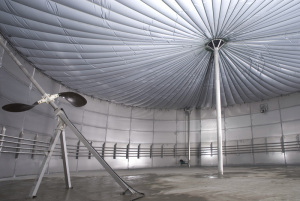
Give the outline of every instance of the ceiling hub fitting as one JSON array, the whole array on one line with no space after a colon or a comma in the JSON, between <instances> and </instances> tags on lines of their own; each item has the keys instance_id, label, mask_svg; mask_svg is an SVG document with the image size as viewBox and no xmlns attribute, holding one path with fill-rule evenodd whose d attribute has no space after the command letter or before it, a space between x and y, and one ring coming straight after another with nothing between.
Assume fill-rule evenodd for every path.
<instances>
[{"instance_id":1,"label":"ceiling hub fitting","mask_svg":"<svg viewBox=\"0 0 300 201\"><path fill-rule=\"evenodd\" d=\"M219 49L225 44L224 40L220 39L215 39L211 41L207 44L207 47L212 50L216 49L217 48Z\"/></svg>"}]
</instances>

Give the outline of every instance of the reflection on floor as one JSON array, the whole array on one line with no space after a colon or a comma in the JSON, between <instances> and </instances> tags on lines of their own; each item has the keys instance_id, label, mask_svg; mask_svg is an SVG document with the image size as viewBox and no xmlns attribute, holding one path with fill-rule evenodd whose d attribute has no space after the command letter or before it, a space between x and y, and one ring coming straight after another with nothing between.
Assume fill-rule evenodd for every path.
<instances>
[{"instance_id":1,"label":"reflection on floor","mask_svg":"<svg viewBox=\"0 0 300 201\"><path fill-rule=\"evenodd\" d=\"M139 200L150 200L195 201L205 201L226 200L230 201L245 200L253 201L258 200L266 201L287 200L296 200L300 199L300 166L294 166L289 167L277 166L267 167L265 166L257 167L224 167L224 178L217 178L217 167L194 167L190 169L186 167L125 170L117 171L129 184L137 190L146 194L146 197ZM119 195L123 191L114 180L104 171L98 171L96 172L80 172L72 173L71 176L73 189L64 189L64 178L62 174L56 174L46 175L43 181L37 196L33 201L50 201L54 200L63 201L92 201L90 200L128 201L136 197L135 195ZM31 200L26 198L33 183L33 176L28 176L11 179L0 179L0 201L12 201Z\"/></svg>"}]
</instances>

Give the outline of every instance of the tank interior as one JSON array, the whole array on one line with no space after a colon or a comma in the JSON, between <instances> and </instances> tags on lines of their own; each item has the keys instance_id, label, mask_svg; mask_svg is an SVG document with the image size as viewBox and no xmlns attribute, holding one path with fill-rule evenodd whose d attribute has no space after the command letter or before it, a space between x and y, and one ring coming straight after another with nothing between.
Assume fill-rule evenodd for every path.
<instances>
[{"instance_id":1,"label":"tank interior","mask_svg":"<svg viewBox=\"0 0 300 201\"><path fill-rule=\"evenodd\" d=\"M226 200L272 201L277 200L298 200L300 180L300 56L300 2L272 0L261 1L213 0L56 0L2 0L0 4L0 123L0 200L12 201L33 199L37 201L118 200L199 200L203 201Z\"/></svg>"}]
</instances>

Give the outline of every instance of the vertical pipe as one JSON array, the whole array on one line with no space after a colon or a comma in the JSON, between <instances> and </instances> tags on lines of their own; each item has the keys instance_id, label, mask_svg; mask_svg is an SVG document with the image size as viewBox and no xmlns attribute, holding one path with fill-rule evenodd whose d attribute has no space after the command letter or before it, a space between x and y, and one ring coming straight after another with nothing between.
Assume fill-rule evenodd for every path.
<instances>
[{"instance_id":1,"label":"vertical pipe","mask_svg":"<svg viewBox=\"0 0 300 201\"><path fill-rule=\"evenodd\" d=\"M191 109L185 109L185 111L188 117L188 165L190 168L190 149L191 151L190 144L190 117Z\"/></svg>"},{"instance_id":2,"label":"vertical pipe","mask_svg":"<svg viewBox=\"0 0 300 201\"><path fill-rule=\"evenodd\" d=\"M223 164L222 145L222 130L221 111L221 104L220 85L220 80L219 61L219 48L216 47L214 50L214 59L215 77L215 81L216 97L216 101L217 119L217 135L218 153L218 175L221 176L223 175Z\"/></svg>"},{"instance_id":3,"label":"vertical pipe","mask_svg":"<svg viewBox=\"0 0 300 201\"><path fill-rule=\"evenodd\" d=\"M188 116L188 165L190 168L190 111L187 112Z\"/></svg>"}]
</instances>

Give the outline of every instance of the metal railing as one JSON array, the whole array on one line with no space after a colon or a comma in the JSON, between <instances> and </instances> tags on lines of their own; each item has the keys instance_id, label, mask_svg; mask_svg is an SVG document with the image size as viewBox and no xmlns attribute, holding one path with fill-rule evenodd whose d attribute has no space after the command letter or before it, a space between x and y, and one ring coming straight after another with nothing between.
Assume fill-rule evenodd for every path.
<instances>
[{"instance_id":1,"label":"metal railing","mask_svg":"<svg viewBox=\"0 0 300 201\"><path fill-rule=\"evenodd\" d=\"M138 158L145 157L153 158L154 157L169 157L186 156L188 152L188 148L181 148L177 146L181 144L172 144L173 147L170 147L170 144L151 144L146 148L140 146L143 144L134 144L134 147L130 147L131 144L122 145L118 147L118 143L116 143L112 146L107 146L105 142L103 142L102 146L93 146L101 156L114 158L123 157L127 158L134 157ZM28 154L32 156L32 160L34 155L44 155L48 150L51 138L49 142L37 140L38 136L37 134L34 139L23 138L23 132L20 137L10 136L5 134L5 129L4 126L0 135L0 154L7 153L16 154L16 159L19 154ZM300 147L299 134L296 141L284 141L282 137L280 138L280 142L267 142L267 138L265 138L265 143L260 143L254 144L252 139L250 144L240 145L237 140L235 145L223 145L223 155L236 154L236 155L243 154L248 154L278 152L300 151ZM212 155L217 155L218 148L213 146L213 142L211 142L209 146L205 146L201 143L198 143L198 146L191 147L190 152L191 156L195 156L199 157L207 155L214 156ZM93 157L86 147L80 145L79 140L78 143L72 145L67 143L68 155L70 157L74 157L77 159L80 157L86 157L90 159ZM54 152L55 152L53 156L62 156L60 149L60 144L58 144ZM94 142L90 141L91 145ZM94 141L95 142L99 143L99 141Z\"/></svg>"}]
</instances>

